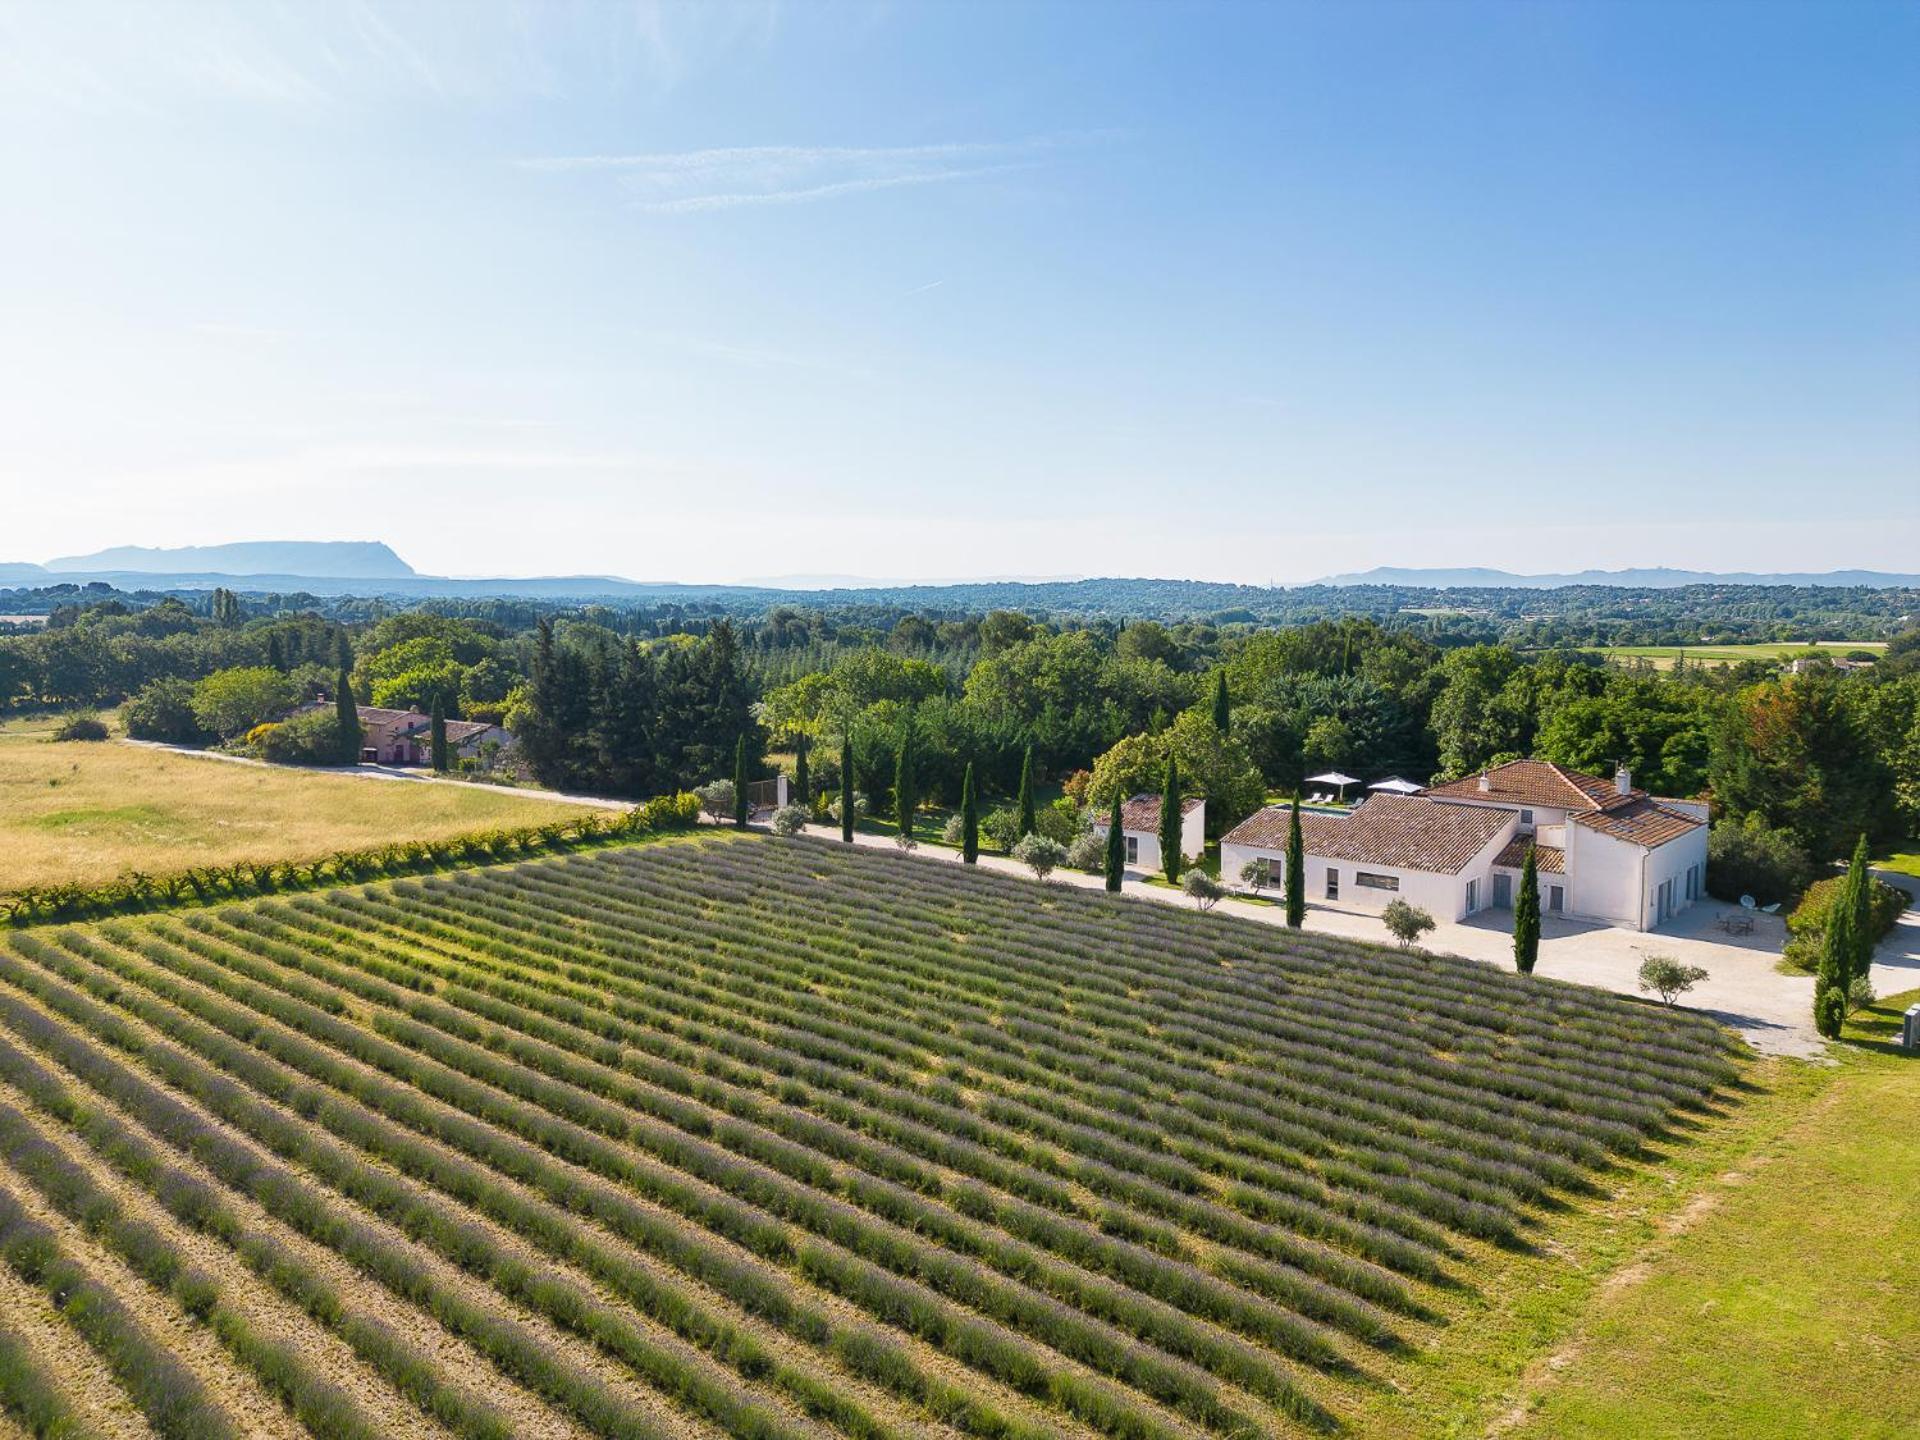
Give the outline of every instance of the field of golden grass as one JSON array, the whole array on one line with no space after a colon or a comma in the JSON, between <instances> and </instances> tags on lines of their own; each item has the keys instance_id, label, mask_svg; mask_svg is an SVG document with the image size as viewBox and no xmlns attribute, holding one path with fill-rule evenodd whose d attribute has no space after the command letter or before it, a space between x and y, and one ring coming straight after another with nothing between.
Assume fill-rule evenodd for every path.
<instances>
[{"instance_id":1,"label":"field of golden grass","mask_svg":"<svg viewBox=\"0 0 1920 1440\"><path fill-rule=\"evenodd\" d=\"M357 778L334 773L242 765L111 742L52 742L55 719L26 717L0 724L0 892L40 885L104 882L131 868L157 873L242 860L298 860L400 840L437 838L497 826L531 825L580 815L578 807L520 792Z\"/></svg>"}]
</instances>

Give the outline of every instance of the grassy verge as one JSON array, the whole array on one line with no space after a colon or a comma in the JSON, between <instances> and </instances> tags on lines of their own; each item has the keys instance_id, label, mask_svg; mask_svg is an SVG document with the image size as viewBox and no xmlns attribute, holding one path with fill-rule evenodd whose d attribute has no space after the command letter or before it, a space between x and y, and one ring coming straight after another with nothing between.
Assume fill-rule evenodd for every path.
<instances>
[{"instance_id":1,"label":"grassy verge","mask_svg":"<svg viewBox=\"0 0 1920 1440\"><path fill-rule=\"evenodd\" d=\"M1920 878L1920 836L1907 841L1899 848L1873 862L1877 867Z\"/></svg>"},{"instance_id":2,"label":"grassy verge","mask_svg":"<svg viewBox=\"0 0 1920 1440\"><path fill-rule=\"evenodd\" d=\"M1910 1379L1920 1340L1912 1278L1920 1264L1920 1143L1912 1119L1920 1110L1920 1061L1894 1050L1899 1015L1920 991L1882 1001L1852 1023L1831 1067L1777 1061L1755 1071L1763 1092L1734 1120L1668 1166L1675 1195L1693 1198L1664 1219L1638 1201L1618 1237L1598 1236L1592 1258L1628 1263L1595 1285L1597 1266L1542 1288L1543 1313L1566 1309L1553 1292L1577 1287L1593 1296L1573 1326L1540 1336L1552 1359L1534 1362L1514 1388L1509 1434L1526 1437L1724 1437L1729 1440L1848 1436L1856 1440L1920 1434L1920 1397ZM1525 1330L1509 1329L1509 1364L1524 1352Z\"/></svg>"}]
</instances>

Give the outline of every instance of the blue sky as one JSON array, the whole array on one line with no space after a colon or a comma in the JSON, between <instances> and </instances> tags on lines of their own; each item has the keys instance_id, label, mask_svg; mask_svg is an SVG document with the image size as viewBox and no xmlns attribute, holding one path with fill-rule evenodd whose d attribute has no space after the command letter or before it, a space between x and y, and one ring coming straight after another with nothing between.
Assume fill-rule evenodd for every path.
<instances>
[{"instance_id":1,"label":"blue sky","mask_svg":"<svg viewBox=\"0 0 1920 1440\"><path fill-rule=\"evenodd\" d=\"M1280 582L1376 564L1920 569L1920 8L1910 4L1370 4L156 5L0 4L0 559L39 559L116 544L378 537L437 574L609 573L689 581L816 572L908 578L1123 573Z\"/></svg>"}]
</instances>

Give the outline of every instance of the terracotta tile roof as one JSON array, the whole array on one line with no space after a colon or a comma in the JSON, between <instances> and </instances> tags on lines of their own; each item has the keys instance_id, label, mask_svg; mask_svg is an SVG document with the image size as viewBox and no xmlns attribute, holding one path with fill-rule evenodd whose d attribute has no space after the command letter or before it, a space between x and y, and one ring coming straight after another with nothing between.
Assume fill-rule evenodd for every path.
<instances>
[{"instance_id":1,"label":"terracotta tile roof","mask_svg":"<svg viewBox=\"0 0 1920 1440\"><path fill-rule=\"evenodd\" d=\"M1429 788L1427 794L1438 797L1530 807L1538 805L1573 810L1584 810L1622 802L1613 782L1544 761L1520 760L1497 766L1485 772L1490 788L1481 790L1479 773Z\"/></svg>"},{"instance_id":2,"label":"terracotta tile roof","mask_svg":"<svg viewBox=\"0 0 1920 1440\"><path fill-rule=\"evenodd\" d=\"M445 723L449 744L458 745L496 728L492 723L449 719ZM405 735L428 735L431 729L431 718L424 716L416 716L417 724L409 724L402 727L399 733Z\"/></svg>"},{"instance_id":3,"label":"terracotta tile roof","mask_svg":"<svg viewBox=\"0 0 1920 1440\"><path fill-rule=\"evenodd\" d=\"M1162 797L1158 795L1138 794L1122 802L1121 815L1122 831L1157 833L1161 820ZM1189 814L1204 803L1202 797L1187 797L1181 802L1181 816ZM1099 812L1096 824L1102 831L1111 823L1111 810Z\"/></svg>"},{"instance_id":4,"label":"terracotta tile roof","mask_svg":"<svg viewBox=\"0 0 1920 1440\"><path fill-rule=\"evenodd\" d=\"M1535 844L1536 869L1541 873L1565 874L1565 857L1564 848ZM1494 867L1518 869L1523 868L1529 837L1519 836L1507 844L1493 861Z\"/></svg>"},{"instance_id":5,"label":"terracotta tile roof","mask_svg":"<svg viewBox=\"0 0 1920 1440\"><path fill-rule=\"evenodd\" d=\"M1378 794L1343 816L1301 811L1302 840L1307 853L1324 858L1446 874L1458 874L1514 820L1510 811L1440 803L1424 797L1403 797ZM1264 808L1227 834L1222 842L1283 851L1287 841L1289 806Z\"/></svg>"},{"instance_id":6,"label":"terracotta tile roof","mask_svg":"<svg viewBox=\"0 0 1920 1440\"><path fill-rule=\"evenodd\" d=\"M1657 847L1703 826L1705 822L1693 816L1662 805L1642 795L1637 795L1626 802L1604 809L1573 814L1569 817L1573 822L1626 842L1649 848Z\"/></svg>"}]
</instances>

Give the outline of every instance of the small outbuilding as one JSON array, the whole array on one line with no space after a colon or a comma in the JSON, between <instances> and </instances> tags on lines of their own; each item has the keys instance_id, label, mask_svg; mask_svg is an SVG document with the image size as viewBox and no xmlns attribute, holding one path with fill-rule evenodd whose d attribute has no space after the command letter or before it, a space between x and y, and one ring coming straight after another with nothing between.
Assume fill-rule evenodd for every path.
<instances>
[{"instance_id":1,"label":"small outbuilding","mask_svg":"<svg viewBox=\"0 0 1920 1440\"><path fill-rule=\"evenodd\" d=\"M1162 796L1142 794L1125 799L1121 807L1121 824L1128 867L1148 871L1163 869L1160 841ZM1199 797L1188 797L1181 802L1181 849L1183 858L1192 859L1205 853L1205 801ZM1094 833L1105 836L1111 822L1111 810L1089 812L1089 825Z\"/></svg>"}]
</instances>

